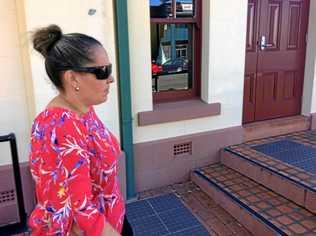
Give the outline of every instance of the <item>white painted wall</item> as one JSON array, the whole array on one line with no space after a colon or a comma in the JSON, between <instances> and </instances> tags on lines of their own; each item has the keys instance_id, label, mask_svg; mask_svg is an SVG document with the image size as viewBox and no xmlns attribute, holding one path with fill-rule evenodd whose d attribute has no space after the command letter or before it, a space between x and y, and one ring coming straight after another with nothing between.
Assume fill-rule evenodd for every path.
<instances>
[{"instance_id":1,"label":"white painted wall","mask_svg":"<svg viewBox=\"0 0 316 236\"><path fill-rule=\"evenodd\" d=\"M220 102L222 106L221 115L212 117L140 127L137 124L137 112L152 110L151 77L150 65L151 65L149 0L138 0L128 5L131 68L133 117L134 121L134 143L149 141L201 132L208 131L241 125L242 113L243 91L245 52L246 29L247 19L247 0L222 0L204 1L203 11L205 14L203 17L203 39L202 50L203 54L202 63L202 99L209 103Z\"/></svg>"},{"instance_id":2,"label":"white painted wall","mask_svg":"<svg viewBox=\"0 0 316 236\"><path fill-rule=\"evenodd\" d=\"M24 161L27 160L29 125L30 122L28 114L26 99L25 82L23 72L22 62L18 30L17 11L15 1L11 0L0 0L0 14L1 18L0 23L1 34L0 41L0 85L0 105L1 109L0 124L0 135L5 135L12 132L16 134L20 161ZM0 165L12 164L10 150L8 141L5 143L0 143L0 148L1 152L0 159Z\"/></svg>"},{"instance_id":3,"label":"white painted wall","mask_svg":"<svg viewBox=\"0 0 316 236\"><path fill-rule=\"evenodd\" d=\"M114 68L114 78L116 78L116 58L115 41L114 18L112 1L106 0L57 0L53 1L47 0L24 0L24 7L26 31L29 33L40 27L46 26L50 24L57 24L63 29L64 33L78 32L90 35L98 39L104 46L108 52ZM35 113L42 111L50 100L57 92L49 80L44 67L44 59L35 50L30 49L30 62L32 78L32 83L35 105ZM99 116L106 126L119 137L119 121L118 94L117 83L112 84L108 101L104 104L97 106L96 110ZM96 13L92 16L88 15L89 9L95 9Z\"/></svg>"},{"instance_id":4,"label":"white painted wall","mask_svg":"<svg viewBox=\"0 0 316 236\"><path fill-rule=\"evenodd\" d=\"M128 19L129 41L130 64L131 84L132 103L133 117L136 123L137 112L142 111L149 111L153 109L152 92L151 88L152 84L151 77L151 60L150 25L149 0L139 0L135 1L127 1L128 9Z\"/></svg>"},{"instance_id":5,"label":"white painted wall","mask_svg":"<svg viewBox=\"0 0 316 236\"><path fill-rule=\"evenodd\" d=\"M311 113L316 113L316 82L315 84L316 76L316 29L315 25L316 19L316 0L310 0L310 13L309 18L308 35L308 39L306 53L306 63L305 67L304 86L303 92L302 113L308 115Z\"/></svg>"}]
</instances>

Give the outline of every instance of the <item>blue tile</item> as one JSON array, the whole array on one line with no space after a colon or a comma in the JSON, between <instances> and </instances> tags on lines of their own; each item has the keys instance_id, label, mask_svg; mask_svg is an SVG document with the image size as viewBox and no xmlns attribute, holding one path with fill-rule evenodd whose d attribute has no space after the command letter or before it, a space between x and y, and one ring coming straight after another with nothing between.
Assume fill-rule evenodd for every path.
<instances>
[{"instance_id":1,"label":"blue tile","mask_svg":"<svg viewBox=\"0 0 316 236\"><path fill-rule=\"evenodd\" d=\"M170 232L175 232L185 229L183 228L187 228L200 225L199 221L195 218L189 210L185 208L178 208L167 211L165 211L161 213L159 213L159 216L164 224Z\"/></svg>"},{"instance_id":2,"label":"blue tile","mask_svg":"<svg viewBox=\"0 0 316 236\"><path fill-rule=\"evenodd\" d=\"M158 196L160 197L151 198L147 200L154 209L155 211L159 213L164 211L182 207L183 208L184 206L180 200L173 194L166 194L168 195Z\"/></svg>"},{"instance_id":3,"label":"blue tile","mask_svg":"<svg viewBox=\"0 0 316 236\"><path fill-rule=\"evenodd\" d=\"M296 162L296 166L309 172L315 175L316 175L316 160L315 158L313 159L309 159L311 160L304 161L297 163Z\"/></svg>"},{"instance_id":4,"label":"blue tile","mask_svg":"<svg viewBox=\"0 0 316 236\"><path fill-rule=\"evenodd\" d=\"M175 233L171 234L174 236L211 236L211 234L209 234L207 230L201 225L199 226L198 226L183 230L184 231L179 231Z\"/></svg>"},{"instance_id":5,"label":"blue tile","mask_svg":"<svg viewBox=\"0 0 316 236\"><path fill-rule=\"evenodd\" d=\"M304 147L302 148L301 148L285 151L277 153L273 153L269 155L288 164L293 164L304 161L314 158L316 158L316 150L310 150L310 148L308 147Z\"/></svg>"},{"instance_id":6,"label":"blue tile","mask_svg":"<svg viewBox=\"0 0 316 236\"><path fill-rule=\"evenodd\" d=\"M157 197L156 197L127 204L126 211L127 217L136 236L166 236L178 235L188 236L186 235L206 236L210 235L190 211L184 206L180 199L173 194L169 194Z\"/></svg>"},{"instance_id":7,"label":"blue tile","mask_svg":"<svg viewBox=\"0 0 316 236\"><path fill-rule=\"evenodd\" d=\"M316 173L316 148L298 143L290 140L280 140L282 141L273 142L255 146L251 148L256 150L272 157L279 160L297 167L301 168L314 174Z\"/></svg>"},{"instance_id":8,"label":"blue tile","mask_svg":"<svg viewBox=\"0 0 316 236\"><path fill-rule=\"evenodd\" d=\"M304 146L305 145L286 139L282 139L284 140L281 140L269 143L254 146L251 148L255 149L255 150L263 153L269 155L273 153L289 150L290 150Z\"/></svg>"},{"instance_id":9,"label":"blue tile","mask_svg":"<svg viewBox=\"0 0 316 236\"><path fill-rule=\"evenodd\" d=\"M132 220L136 218L146 217L147 216L154 215L155 213L153 209L147 201L143 200L139 201L138 201L130 203L126 205L126 215L128 219L128 220Z\"/></svg>"},{"instance_id":10,"label":"blue tile","mask_svg":"<svg viewBox=\"0 0 316 236\"><path fill-rule=\"evenodd\" d=\"M162 223L158 216L150 216L148 217L138 218L130 221L131 227L133 228L133 232L135 236L160 236L165 235L169 233L165 226Z\"/></svg>"}]
</instances>

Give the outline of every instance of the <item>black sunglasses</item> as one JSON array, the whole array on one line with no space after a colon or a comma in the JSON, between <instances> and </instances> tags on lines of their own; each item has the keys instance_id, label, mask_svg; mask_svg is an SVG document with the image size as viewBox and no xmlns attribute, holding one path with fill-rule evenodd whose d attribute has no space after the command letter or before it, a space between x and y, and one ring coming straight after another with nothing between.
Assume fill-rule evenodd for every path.
<instances>
[{"instance_id":1,"label":"black sunglasses","mask_svg":"<svg viewBox=\"0 0 316 236\"><path fill-rule=\"evenodd\" d=\"M68 70L66 69L72 70L78 72L91 73L95 75L98 80L104 80L109 79L110 76L112 72L112 64L109 64L109 65L93 67L65 67L60 69L63 70Z\"/></svg>"}]
</instances>

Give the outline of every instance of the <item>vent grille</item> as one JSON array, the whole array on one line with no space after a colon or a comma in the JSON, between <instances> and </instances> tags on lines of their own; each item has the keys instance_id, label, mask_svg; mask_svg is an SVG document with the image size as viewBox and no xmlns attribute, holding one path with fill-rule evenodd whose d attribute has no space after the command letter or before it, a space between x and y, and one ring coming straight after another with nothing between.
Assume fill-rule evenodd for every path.
<instances>
[{"instance_id":1,"label":"vent grille","mask_svg":"<svg viewBox=\"0 0 316 236\"><path fill-rule=\"evenodd\" d=\"M192 153L192 142L187 142L189 143L183 143L174 145L174 156L178 156L188 154L186 155L191 155Z\"/></svg>"},{"instance_id":2,"label":"vent grille","mask_svg":"<svg viewBox=\"0 0 316 236\"><path fill-rule=\"evenodd\" d=\"M12 188L12 190L9 190L0 192L0 204L2 204L6 202L16 201L15 200L15 192Z\"/></svg>"}]
</instances>

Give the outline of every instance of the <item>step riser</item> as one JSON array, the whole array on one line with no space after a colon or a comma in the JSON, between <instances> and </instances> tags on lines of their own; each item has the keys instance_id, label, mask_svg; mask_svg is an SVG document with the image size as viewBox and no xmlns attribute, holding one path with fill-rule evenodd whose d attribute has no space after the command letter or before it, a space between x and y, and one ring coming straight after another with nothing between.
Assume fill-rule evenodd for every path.
<instances>
[{"instance_id":1,"label":"step riser","mask_svg":"<svg viewBox=\"0 0 316 236\"><path fill-rule=\"evenodd\" d=\"M300 131L304 131L310 129L310 118L301 116L303 117L286 118L264 121L247 125L244 126L244 142L250 141L252 140L270 137L286 134Z\"/></svg>"},{"instance_id":2,"label":"step riser","mask_svg":"<svg viewBox=\"0 0 316 236\"><path fill-rule=\"evenodd\" d=\"M191 174L191 180L196 184L218 204L228 212L235 218L252 233L257 236L272 236L279 235L274 230L246 210L237 203L235 202L228 196L223 192L219 190L214 186L210 184L206 181L193 172Z\"/></svg>"},{"instance_id":3,"label":"step riser","mask_svg":"<svg viewBox=\"0 0 316 236\"><path fill-rule=\"evenodd\" d=\"M290 200L316 214L316 193L309 190L299 185L288 179L270 171L265 168L261 167L246 160L234 154L224 150L221 150L221 163L232 169L233 169L259 183L279 194Z\"/></svg>"}]
</instances>

